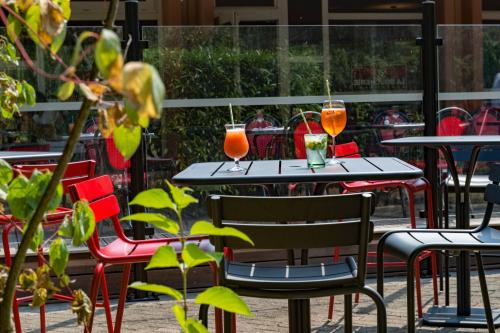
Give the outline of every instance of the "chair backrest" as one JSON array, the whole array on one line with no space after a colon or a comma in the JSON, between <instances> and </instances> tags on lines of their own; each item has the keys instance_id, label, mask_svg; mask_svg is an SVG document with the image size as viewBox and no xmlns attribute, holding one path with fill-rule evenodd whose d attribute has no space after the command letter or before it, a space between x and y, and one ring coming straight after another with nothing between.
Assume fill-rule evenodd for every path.
<instances>
[{"instance_id":1,"label":"chair backrest","mask_svg":"<svg viewBox=\"0 0 500 333\"><path fill-rule=\"evenodd\" d=\"M108 218L112 221L115 232L119 238L125 239L126 237L120 224L118 216L120 212L120 206L116 197L114 194L114 187L110 175L104 175L86 181L80 182L69 187L69 191L72 199L72 201L85 200L89 202L89 205L95 216L96 224ZM100 248L99 241L98 228L96 228L94 233L91 238L87 241L90 250L93 255L98 256Z\"/></svg>"},{"instance_id":2,"label":"chair backrest","mask_svg":"<svg viewBox=\"0 0 500 333\"><path fill-rule=\"evenodd\" d=\"M459 107L448 107L438 111L437 115L437 119L438 123L436 131L438 136L460 136L465 134L471 130L472 121L472 117L468 111Z\"/></svg>"},{"instance_id":3,"label":"chair backrest","mask_svg":"<svg viewBox=\"0 0 500 333\"><path fill-rule=\"evenodd\" d=\"M340 144L335 145L335 151L336 157L343 158L357 158L361 157L361 156L358 144L354 141L351 141L351 142ZM328 148L330 152L331 155L333 155L333 146L329 144Z\"/></svg>"},{"instance_id":4,"label":"chair backrest","mask_svg":"<svg viewBox=\"0 0 500 333\"><path fill-rule=\"evenodd\" d=\"M39 151L48 152L50 148L50 144L24 144L20 145L15 145L7 148L7 151Z\"/></svg>"},{"instance_id":5,"label":"chair backrest","mask_svg":"<svg viewBox=\"0 0 500 333\"><path fill-rule=\"evenodd\" d=\"M370 221L370 216L372 212L373 194L368 193L306 197L252 197L222 196L214 195L209 198L209 211L215 227L233 227L245 233L254 242L255 246L249 244L232 237L218 237L213 240L217 251L221 251L226 247L234 249L243 249L247 248L268 249L321 248L339 246L359 246L358 264L360 281L364 280L366 272L366 261L368 244L373 235L373 225ZM332 220L351 220L357 220L342 222L332 222ZM299 222L290 224L287 222Z\"/></svg>"},{"instance_id":6,"label":"chair backrest","mask_svg":"<svg viewBox=\"0 0 500 333\"><path fill-rule=\"evenodd\" d=\"M274 127L281 126L278 120L271 116L263 113L261 110L257 114L246 119L244 122L246 125L246 130L251 132L247 132L247 137L249 142L251 155L263 159L269 156L275 156L277 151L277 145L278 141L274 140L276 136L269 134L252 134L251 130L257 128L261 128Z\"/></svg>"},{"instance_id":7,"label":"chair backrest","mask_svg":"<svg viewBox=\"0 0 500 333\"><path fill-rule=\"evenodd\" d=\"M380 112L374 117L373 124L376 125L382 125L399 124L410 123L409 117L403 112L394 107L384 110ZM386 129L382 128L378 130L379 136L379 141L387 140L402 136L406 130L402 129L397 130L393 129Z\"/></svg>"},{"instance_id":8,"label":"chair backrest","mask_svg":"<svg viewBox=\"0 0 500 333\"><path fill-rule=\"evenodd\" d=\"M287 143L293 147L294 157L298 159L306 159L306 149L304 143L304 135L308 133L307 127L301 115L299 114L291 118L286 127L287 129L286 138L287 136ZM321 113L314 111L307 111L303 113L307 120L307 123L312 133L316 134L319 133L325 133L321 125Z\"/></svg>"},{"instance_id":9,"label":"chair backrest","mask_svg":"<svg viewBox=\"0 0 500 333\"><path fill-rule=\"evenodd\" d=\"M96 162L93 160L87 160L85 161L71 162L69 163L61 181L63 188L64 194L68 193L69 186L77 183L83 181L93 178L95 174L95 170ZM34 170L38 170L43 171L43 170L54 171L58 164L36 164L34 165L14 165L14 170L19 173L20 173L29 178L32 174Z\"/></svg>"},{"instance_id":10,"label":"chair backrest","mask_svg":"<svg viewBox=\"0 0 500 333\"><path fill-rule=\"evenodd\" d=\"M500 134L500 109L495 107L490 107L488 108L482 109L478 112L473 115L473 121L474 133L477 135L496 135Z\"/></svg>"}]
</instances>

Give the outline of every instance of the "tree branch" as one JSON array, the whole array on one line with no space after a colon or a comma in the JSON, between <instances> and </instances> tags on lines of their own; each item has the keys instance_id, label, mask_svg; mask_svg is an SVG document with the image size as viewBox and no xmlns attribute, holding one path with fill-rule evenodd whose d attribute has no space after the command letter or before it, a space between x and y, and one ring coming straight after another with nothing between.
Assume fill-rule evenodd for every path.
<instances>
[{"instance_id":1,"label":"tree branch","mask_svg":"<svg viewBox=\"0 0 500 333\"><path fill-rule=\"evenodd\" d=\"M30 221L20 244L16 255L10 268L8 277L3 297L3 301L0 306L0 317L3 321L0 325L0 333L10 333L11 323L11 310L16 289L16 285L19 274L26 257L26 254L32 239L41 221L50 201L54 195L58 185L63 176L67 166L71 159L74 148L78 140L91 108L93 102L87 99L84 99L70 136L66 144L62 155L44 194L41 199L33 216ZM118 0L111 0L108 9L104 25L105 28L112 28L115 20L118 6ZM93 79L97 78L98 70L94 62L91 77Z\"/></svg>"}]
</instances>

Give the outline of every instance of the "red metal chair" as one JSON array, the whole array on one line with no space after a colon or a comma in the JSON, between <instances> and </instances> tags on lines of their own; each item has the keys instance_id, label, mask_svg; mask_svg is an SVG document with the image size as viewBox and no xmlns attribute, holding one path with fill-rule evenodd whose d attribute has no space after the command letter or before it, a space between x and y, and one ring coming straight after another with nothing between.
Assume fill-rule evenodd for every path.
<instances>
[{"instance_id":1,"label":"red metal chair","mask_svg":"<svg viewBox=\"0 0 500 333\"><path fill-rule=\"evenodd\" d=\"M63 187L63 193L67 195L69 186L94 177L95 167L95 160L82 161L69 163L65 173L61 182ZM19 226L19 222L9 215L0 215L0 225L3 225L2 238L5 261L6 266L11 266L12 260L9 242L9 235L13 228ZM36 165L16 165L13 167L16 174L22 174L29 178L34 170L45 170L52 171L56 168L57 164L38 164ZM56 211L47 214L46 219L43 223L44 227L55 225L61 223L66 215L72 214L72 208L58 207ZM18 307L20 303L32 301L32 296L26 297L15 297L13 303L13 311L15 328L17 333L21 333L22 330ZM46 332L45 321L45 308L43 305L40 309L40 330L42 333ZM71 301L72 297L66 295L54 294L51 298L67 301ZM38 251L38 263L40 266L44 264L43 254L43 250L41 247Z\"/></svg>"},{"instance_id":2,"label":"red metal chair","mask_svg":"<svg viewBox=\"0 0 500 333\"><path fill-rule=\"evenodd\" d=\"M118 201L114 193L114 188L110 176L106 175L82 182L69 187L72 200L87 200L94 213L96 224L106 219L111 219L117 239L104 247L100 247L98 228L87 242L88 247L97 264L95 268L91 286L90 297L92 304L96 304L97 295L100 288L104 302L108 332L120 333L131 267L132 264L148 262L159 247L166 244L170 244L179 252L181 246L178 238L168 238L145 240L132 240L126 237L119 220L120 208ZM105 268L113 265L123 265L123 273L114 329L109 304L109 298L105 272ZM214 251L207 237L190 237L187 241L195 243L202 249L206 251ZM220 332L221 323L220 310L216 314L216 331ZM211 266L215 283L217 280L216 275L217 269L215 264ZM91 332L95 308L94 306L88 332Z\"/></svg>"},{"instance_id":3,"label":"red metal chair","mask_svg":"<svg viewBox=\"0 0 500 333\"><path fill-rule=\"evenodd\" d=\"M432 190L430 185L425 178L418 178L420 179L387 181L366 181L344 182L339 183L342 189L342 193L347 193L380 190L385 191L402 188L407 191L409 200L410 220L410 225L412 229L416 229L415 202L415 193L425 191L429 210L432 210ZM421 254L415 264L416 280L416 287L418 314L419 318L423 316L422 307L420 280L420 262L429 257L431 258L431 266L434 294L434 304L438 305L437 274L437 270L436 253L428 251ZM338 144L335 148L337 156L347 158L361 158L359 148L356 142L350 142L343 144ZM333 309L334 299L332 296L330 299L328 314L328 319L332 320L333 314ZM406 266L406 262L389 262L384 265L395 267L402 267ZM435 224L430 213L427 222L427 228L433 228ZM336 248L334 252L334 260L337 261L340 256L340 249ZM376 262L368 263L368 267L376 267ZM369 256L373 257L376 256L376 252L369 252ZM356 296L356 303L359 299L359 293Z\"/></svg>"},{"instance_id":4,"label":"red metal chair","mask_svg":"<svg viewBox=\"0 0 500 333\"><path fill-rule=\"evenodd\" d=\"M250 146L250 155L262 159L270 157L275 157L279 154L280 138L275 135L269 134L253 134L251 130L258 128L266 128L279 126L279 122L271 116L265 115L260 109L256 114L257 115L245 120L247 136Z\"/></svg>"}]
</instances>

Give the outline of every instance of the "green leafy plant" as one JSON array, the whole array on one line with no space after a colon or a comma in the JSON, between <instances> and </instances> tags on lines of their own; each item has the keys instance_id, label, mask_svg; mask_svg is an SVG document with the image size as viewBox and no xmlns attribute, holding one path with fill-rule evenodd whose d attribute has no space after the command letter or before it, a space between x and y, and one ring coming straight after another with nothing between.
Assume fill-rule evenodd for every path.
<instances>
[{"instance_id":1,"label":"green leafy plant","mask_svg":"<svg viewBox=\"0 0 500 333\"><path fill-rule=\"evenodd\" d=\"M130 205L138 205L150 209L167 209L176 214L177 221L159 213L138 213L123 217L121 221L134 221L148 223L161 230L179 237L181 245L180 257L171 245L161 246L152 257L146 269L163 268L179 268L182 278L182 293L168 286L138 282L131 283L130 287L139 290L152 292L169 296L177 301L173 306L172 310L183 332L209 332L198 320L188 317L187 288L188 275L191 269L203 264L219 264L223 257L222 253L215 252L211 253L205 252L193 243L188 242L190 236L200 236L207 235L215 237L235 237L251 244L254 244L245 234L238 230L230 227L219 228L206 221L199 221L194 223L188 232L182 218L182 211L190 205L199 201L188 193L192 190L186 187L179 188L167 182L169 193L161 189L151 189L140 193L131 201ZM251 315L250 309L240 297L230 289L220 286L213 286L198 294L195 300L196 304L210 305L226 311L248 316Z\"/></svg>"},{"instance_id":2,"label":"green leafy plant","mask_svg":"<svg viewBox=\"0 0 500 333\"><path fill-rule=\"evenodd\" d=\"M155 68L148 64L140 62L131 62L124 64L120 38L112 31L118 7L118 0L111 0L103 23L104 27L100 33L86 31L79 35L71 56L65 60L58 52L65 40L67 23L71 14L70 0L0 0L0 19L7 28L7 36L0 36L0 60L16 67L21 58L31 71L37 75L59 83L58 98L64 100L69 99L77 88L83 97L83 101L57 167L53 173L35 171L29 179L21 175L14 177L13 171L7 163L0 161L0 215L12 216L11 223L22 232L23 236L11 266L0 268L0 333L11 331L11 307L18 283L23 290L33 293L33 306L41 306L50 295L62 288L67 288L74 296L72 307L80 324L86 324L90 314L90 301L82 290L72 291L69 286L70 282L65 270L69 256L66 242L61 237L70 238L73 245L78 246L85 242L93 233L95 226L94 218L91 210L85 202L74 203L72 217L66 219L57 232L46 238L41 224L47 214L58 206L62 196L61 180L92 106L99 110L99 123L104 137L113 135L119 151L127 159L133 155L141 140L141 128L146 128L151 118L159 118L166 90ZM35 104L35 90L27 82L14 79L4 72L0 72L0 119L12 119L23 104ZM27 37L48 55L56 72L50 73L38 67L23 44ZM49 248L49 260L36 270L22 270L28 249L38 251L42 248ZM90 73L79 73L79 66L92 54L95 62ZM50 271L56 274L59 286L55 285L50 278ZM16 50L21 54L18 58Z\"/></svg>"}]
</instances>

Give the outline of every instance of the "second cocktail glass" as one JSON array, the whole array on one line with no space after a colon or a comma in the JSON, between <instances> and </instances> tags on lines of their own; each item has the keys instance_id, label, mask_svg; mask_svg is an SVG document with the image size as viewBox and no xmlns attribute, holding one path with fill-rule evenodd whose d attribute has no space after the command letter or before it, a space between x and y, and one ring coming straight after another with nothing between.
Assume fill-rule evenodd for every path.
<instances>
[{"instance_id":1,"label":"second cocktail glass","mask_svg":"<svg viewBox=\"0 0 500 333\"><path fill-rule=\"evenodd\" d=\"M245 124L225 124L226 134L224 144L224 151L227 156L234 159L235 165L226 171L234 172L243 171L246 169L239 165L239 160L247 155L249 148L249 144L246 135L245 128Z\"/></svg>"},{"instance_id":2,"label":"second cocktail glass","mask_svg":"<svg viewBox=\"0 0 500 333\"><path fill-rule=\"evenodd\" d=\"M334 165L340 163L336 158L335 153L335 137L341 133L344 129L346 125L347 119L345 105L342 100L328 100L324 102L321 114L321 123L323 128L328 134L332 136L332 157L327 163L327 165Z\"/></svg>"}]
</instances>

